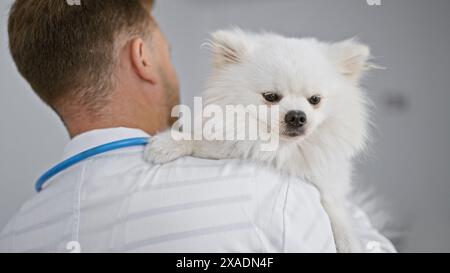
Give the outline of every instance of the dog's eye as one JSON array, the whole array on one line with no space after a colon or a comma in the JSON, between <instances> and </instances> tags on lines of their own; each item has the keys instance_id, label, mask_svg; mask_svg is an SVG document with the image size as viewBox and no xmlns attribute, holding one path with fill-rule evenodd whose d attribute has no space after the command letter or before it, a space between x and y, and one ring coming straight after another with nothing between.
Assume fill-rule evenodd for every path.
<instances>
[{"instance_id":1,"label":"dog's eye","mask_svg":"<svg viewBox=\"0 0 450 273\"><path fill-rule=\"evenodd\" d=\"M322 100L321 96L317 95L313 95L315 96L310 97L308 100L310 104L314 105L318 105L321 101Z\"/></svg>"},{"instance_id":2,"label":"dog's eye","mask_svg":"<svg viewBox=\"0 0 450 273\"><path fill-rule=\"evenodd\" d=\"M267 92L265 93L262 94L262 95L266 101L274 103L272 102L278 102L280 101L282 97L279 95L275 93Z\"/></svg>"}]
</instances>

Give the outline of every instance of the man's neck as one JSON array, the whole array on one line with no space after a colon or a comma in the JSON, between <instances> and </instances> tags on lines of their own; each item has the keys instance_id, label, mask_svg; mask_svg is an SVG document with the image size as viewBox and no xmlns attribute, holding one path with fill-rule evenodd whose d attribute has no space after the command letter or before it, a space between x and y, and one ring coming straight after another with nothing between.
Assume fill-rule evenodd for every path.
<instances>
[{"instance_id":1,"label":"man's neck","mask_svg":"<svg viewBox=\"0 0 450 273\"><path fill-rule=\"evenodd\" d=\"M68 131L71 138L86 132L98 129L114 128L121 127L140 129L151 135L155 134L166 129L169 125L167 119L157 113L152 113L152 111L140 111L135 108L127 108L131 110L126 111L123 109L110 109L110 111L104 111L100 114L92 115L94 114L79 114L70 116L64 119Z\"/></svg>"}]
</instances>

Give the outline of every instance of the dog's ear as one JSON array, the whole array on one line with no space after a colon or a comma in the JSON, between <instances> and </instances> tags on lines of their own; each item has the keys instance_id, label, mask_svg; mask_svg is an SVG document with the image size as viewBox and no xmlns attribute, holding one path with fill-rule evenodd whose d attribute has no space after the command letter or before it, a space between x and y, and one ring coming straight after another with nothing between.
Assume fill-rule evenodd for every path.
<instances>
[{"instance_id":1,"label":"dog's ear","mask_svg":"<svg viewBox=\"0 0 450 273\"><path fill-rule=\"evenodd\" d=\"M214 64L216 68L222 68L227 65L240 62L245 53L248 51L250 45L250 41L248 38L246 33L239 29L235 29L231 30L222 30L212 33L212 40L208 41L205 45L209 46L213 52Z\"/></svg>"},{"instance_id":2,"label":"dog's ear","mask_svg":"<svg viewBox=\"0 0 450 273\"><path fill-rule=\"evenodd\" d=\"M339 72L343 74L346 77L355 82L358 82L363 74L363 72L375 66L369 62L370 56L370 48L366 45L359 42L355 38L336 43L330 45L328 51L331 58L333 62L337 65Z\"/></svg>"}]
</instances>

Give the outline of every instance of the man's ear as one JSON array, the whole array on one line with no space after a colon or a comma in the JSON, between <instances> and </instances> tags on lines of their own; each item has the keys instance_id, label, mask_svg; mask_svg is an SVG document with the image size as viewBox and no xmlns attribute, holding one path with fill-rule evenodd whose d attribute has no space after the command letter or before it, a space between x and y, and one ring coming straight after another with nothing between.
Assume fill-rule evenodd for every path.
<instances>
[{"instance_id":1,"label":"man's ear","mask_svg":"<svg viewBox=\"0 0 450 273\"><path fill-rule=\"evenodd\" d=\"M235 29L231 30L223 30L212 33L212 39L205 44L212 49L214 61L215 68L222 68L227 65L240 62L245 54L250 49L251 43L249 38L246 33L239 29Z\"/></svg>"},{"instance_id":2,"label":"man's ear","mask_svg":"<svg viewBox=\"0 0 450 273\"><path fill-rule=\"evenodd\" d=\"M143 80L148 81L154 84L156 79L155 69L153 61L152 55L148 46L142 38L136 38L131 41L130 51L131 49L131 58L132 64L135 69L138 76Z\"/></svg>"},{"instance_id":3,"label":"man's ear","mask_svg":"<svg viewBox=\"0 0 450 273\"><path fill-rule=\"evenodd\" d=\"M341 42L335 43L330 45L328 49L329 55L332 60L337 66L339 72L352 81L358 82L363 74L363 72L376 66L369 63L370 55L370 48L366 45L359 42L355 39L350 39Z\"/></svg>"}]
</instances>

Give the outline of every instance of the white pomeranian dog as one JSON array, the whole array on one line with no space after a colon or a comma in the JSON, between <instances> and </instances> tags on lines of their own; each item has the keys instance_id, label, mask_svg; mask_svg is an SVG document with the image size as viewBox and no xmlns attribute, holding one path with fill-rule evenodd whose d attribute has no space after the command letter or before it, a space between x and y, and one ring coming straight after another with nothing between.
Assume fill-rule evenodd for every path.
<instances>
[{"instance_id":1,"label":"white pomeranian dog","mask_svg":"<svg viewBox=\"0 0 450 273\"><path fill-rule=\"evenodd\" d=\"M351 188L352 158L364 150L368 137L368 122L367 99L359 84L363 72L373 65L369 63L370 53L369 47L353 39L335 43L326 43L310 38L301 39L284 37L270 33L255 34L237 29L214 32L209 43L214 55L214 68L203 96L204 105L214 104L224 108L228 105L264 105L270 107L278 106L279 117L271 117L276 123L278 129L271 128L270 133L279 136L279 146L274 151L262 151L260 140L191 140L187 138L183 140L175 140L171 131L164 132L152 138L146 152L146 158L153 163L163 163L188 155L205 158L234 158L254 160L270 165L282 172L301 177L305 181L312 183L320 191L323 205L329 216L338 252L360 252L362 247L352 227L346 208L346 199ZM255 117L252 122L263 122Z\"/></svg>"}]
</instances>

